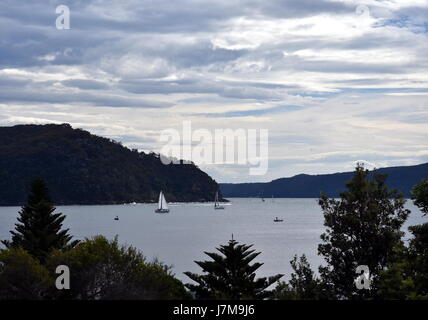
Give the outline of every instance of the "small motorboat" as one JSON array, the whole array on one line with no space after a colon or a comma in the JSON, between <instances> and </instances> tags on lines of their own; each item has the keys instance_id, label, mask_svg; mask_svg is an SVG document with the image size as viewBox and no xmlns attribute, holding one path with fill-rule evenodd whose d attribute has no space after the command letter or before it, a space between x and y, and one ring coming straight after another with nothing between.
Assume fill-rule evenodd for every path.
<instances>
[{"instance_id":1,"label":"small motorboat","mask_svg":"<svg viewBox=\"0 0 428 320\"><path fill-rule=\"evenodd\" d=\"M274 222L283 222L284 220L283 219L279 219L277 216L274 220Z\"/></svg>"},{"instance_id":2,"label":"small motorboat","mask_svg":"<svg viewBox=\"0 0 428 320\"><path fill-rule=\"evenodd\" d=\"M117 221L119 220L119 217L117 216L113 219Z\"/></svg>"}]
</instances>

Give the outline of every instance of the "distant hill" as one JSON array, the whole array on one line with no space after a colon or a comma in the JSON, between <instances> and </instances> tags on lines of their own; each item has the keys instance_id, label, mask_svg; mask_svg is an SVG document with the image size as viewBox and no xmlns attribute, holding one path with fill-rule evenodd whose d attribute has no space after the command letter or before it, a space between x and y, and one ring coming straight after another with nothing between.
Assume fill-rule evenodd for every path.
<instances>
[{"instance_id":1,"label":"distant hill","mask_svg":"<svg viewBox=\"0 0 428 320\"><path fill-rule=\"evenodd\" d=\"M287 178L280 178L267 183L242 183L234 184L224 183L219 185L224 197L259 197L263 194L265 198L275 197L298 198L314 198L319 197L321 190L331 197L337 197L341 191L345 191L345 183L351 180L354 172L339 173L318 175L310 175L302 174ZM400 190L407 198L412 187L422 179L428 178L428 163L412 166L393 167L377 169L376 172L389 175L385 183L390 187Z\"/></svg>"},{"instance_id":2,"label":"distant hill","mask_svg":"<svg viewBox=\"0 0 428 320\"><path fill-rule=\"evenodd\" d=\"M48 185L55 204L107 204L157 201L160 189L164 191L168 201L213 201L218 185L215 181L193 164L163 165L157 154L152 153L148 154L129 149L112 140L94 135L80 129L73 129L69 124L51 125L19 125L11 127L0 127L0 205L21 205L25 202L30 183L35 177L43 177Z\"/></svg>"}]
</instances>

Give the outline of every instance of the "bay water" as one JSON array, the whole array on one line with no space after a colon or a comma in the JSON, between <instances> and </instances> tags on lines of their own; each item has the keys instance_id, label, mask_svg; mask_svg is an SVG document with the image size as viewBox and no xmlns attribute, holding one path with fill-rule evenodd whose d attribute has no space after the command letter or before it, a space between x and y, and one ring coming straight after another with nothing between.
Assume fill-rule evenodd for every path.
<instances>
[{"instance_id":1,"label":"bay water","mask_svg":"<svg viewBox=\"0 0 428 320\"><path fill-rule=\"evenodd\" d=\"M305 254L315 271L324 260L317 253L317 247L320 242L320 236L324 231L322 212L316 199L301 199L279 198L262 200L258 198L230 198L230 203L225 204L225 210L214 210L214 203L169 203L170 213L160 214L153 212L158 204L136 204L95 206L59 206L56 211L66 215L64 225L77 240L98 235L103 235L110 239L118 235L119 243L135 246L150 260L156 258L172 267L176 277L185 282L191 281L182 273L186 271L201 273L201 269L193 262L196 260L209 259L203 251L214 252L216 247L227 243L232 237L240 243L253 244L253 248L262 253L254 260L265 263L257 272L257 276L268 276L279 273L285 274L283 280L289 279L291 268L289 262L295 254ZM10 239L9 231L13 229L18 217L19 207L0 207L0 239ZM412 211L402 231L407 231L407 226L428 222L417 208L409 200L405 206ZM276 217L285 220L282 222L273 222ZM119 217L118 221L114 220L115 215Z\"/></svg>"}]
</instances>

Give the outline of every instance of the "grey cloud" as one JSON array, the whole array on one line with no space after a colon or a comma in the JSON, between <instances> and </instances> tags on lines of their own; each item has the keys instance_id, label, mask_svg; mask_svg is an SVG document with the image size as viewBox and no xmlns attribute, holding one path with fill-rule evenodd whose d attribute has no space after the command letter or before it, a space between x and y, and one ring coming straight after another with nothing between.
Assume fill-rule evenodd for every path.
<instances>
[{"instance_id":1,"label":"grey cloud","mask_svg":"<svg viewBox=\"0 0 428 320\"><path fill-rule=\"evenodd\" d=\"M31 81L27 79L22 79L12 78L8 77L0 76L0 88L2 88L2 90L6 90L6 88L13 88L26 86L27 84L31 83Z\"/></svg>"},{"instance_id":2,"label":"grey cloud","mask_svg":"<svg viewBox=\"0 0 428 320\"><path fill-rule=\"evenodd\" d=\"M297 89L297 86L278 85L276 84L251 82L237 82L225 81L221 83L207 79L182 79L184 80L168 81L138 80L121 80L118 87L129 92L141 94L154 93L160 93L164 94L179 93L210 94L215 94L220 97L232 99L274 100L279 100L283 98L287 90L292 89ZM200 99L205 101L209 98L192 98L180 100L182 102L194 102Z\"/></svg>"},{"instance_id":3,"label":"grey cloud","mask_svg":"<svg viewBox=\"0 0 428 320\"><path fill-rule=\"evenodd\" d=\"M347 61L342 60L338 58L336 61L332 60L321 60L323 59L311 60L306 59L296 56L288 56L288 57L276 62L276 68L283 69L287 69L328 73L350 73L373 74L389 73L394 74L403 73L407 67L411 67L411 64L405 63L370 63Z\"/></svg>"},{"instance_id":4,"label":"grey cloud","mask_svg":"<svg viewBox=\"0 0 428 320\"><path fill-rule=\"evenodd\" d=\"M235 111L219 113L203 113L191 114L193 115L216 118L223 117L231 118L235 117L258 116L268 114L276 114L290 112L300 110L304 108L300 106L288 105L281 105L279 106L275 106L270 108L262 109L257 109L241 111Z\"/></svg>"},{"instance_id":5,"label":"grey cloud","mask_svg":"<svg viewBox=\"0 0 428 320\"><path fill-rule=\"evenodd\" d=\"M11 90L0 92L0 101L7 102L17 102L40 103L64 103L68 104L79 103L88 103L96 106L113 107L147 108L167 108L172 106L172 103L166 102L152 101L138 97L121 96L109 94L96 94L85 92L79 92L75 93L67 92L57 92L45 90L24 90L17 88Z\"/></svg>"},{"instance_id":6,"label":"grey cloud","mask_svg":"<svg viewBox=\"0 0 428 320\"><path fill-rule=\"evenodd\" d=\"M185 68L204 65L208 65L214 63L230 62L238 58L244 54L247 50L229 50L221 48L214 48L210 42L205 41L195 45L177 48L176 50L173 46L168 52L169 59L173 60L176 63L180 66Z\"/></svg>"},{"instance_id":7,"label":"grey cloud","mask_svg":"<svg viewBox=\"0 0 428 320\"><path fill-rule=\"evenodd\" d=\"M144 80L121 80L118 85L118 87L129 92L140 94L151 93L161 93L165 94L178 93L217 93L221 86L209 82L209 81L201 79L185 79L183 80L166 81Z\"/></svg>"},{"instance_id":8,"label":"grey cloud","mask_svg":"<svg viewBox=\"0 0 428 320\"><path fill-rule=\"evenodd\" d=\"M355 6L342 2L337 2L321 0L316 1L308 0L273 0L269 1L265 1L261 2L261 12L267 15L279 18L300 17L323 13L331 13L338 14L349 13L355 11Z\"/></svg>"},{"instance_id":9,"label":"grey cloud","mask_svg":"<svg viewBox=\"0 0 428 320\"><path fill-rule=\"evenodd\" d=\"M94 90L107 89L110 87L107 84L99 81L83 79L69 79L71 80L67 80L61 81L62 84L69 87L73 87L78 88L84 90Z\"/></svg>"}]
</instances>

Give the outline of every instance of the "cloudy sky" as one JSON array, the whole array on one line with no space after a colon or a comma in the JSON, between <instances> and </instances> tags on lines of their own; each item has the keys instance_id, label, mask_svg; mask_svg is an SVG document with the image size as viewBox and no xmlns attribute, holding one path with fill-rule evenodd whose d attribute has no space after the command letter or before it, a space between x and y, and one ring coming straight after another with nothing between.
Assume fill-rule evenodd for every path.
<instances>
[{"instance_id":1,"label":"cloudy sky","mask_svg":"<svg viewBox=\"0 0 428 320\"><path fill-rule=\"evenodd\" d=\"M0 5L0 126L28 123L67 123L121 141L126 145L144 151L160 151L163 144L159 140L161 130L171 128L181 129L183 120L192 120L192 128L269 129L269 170L265 176L250 176L247 165L200 165L219 182L262 181L303 173L326 173L351 170L356 160L364 160L376 167L417 164L428 161L428 0L355 1L351 0L235 0L152 0L118 1L108 0L37 1L1 0ZM54 24L58 16L54 11L60 4L68 5L71 15L71 30L58 30Z\"/></svg>"}]
</instances>

